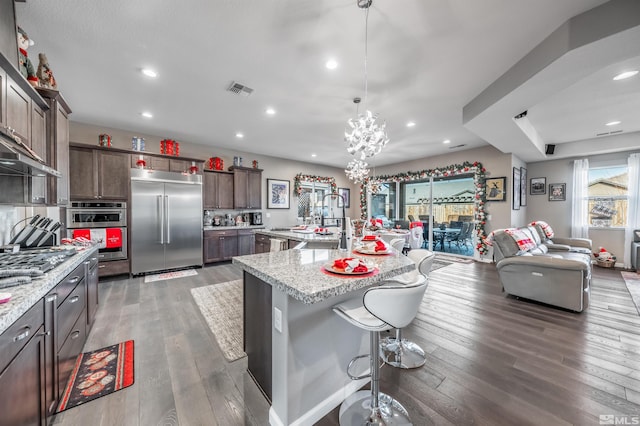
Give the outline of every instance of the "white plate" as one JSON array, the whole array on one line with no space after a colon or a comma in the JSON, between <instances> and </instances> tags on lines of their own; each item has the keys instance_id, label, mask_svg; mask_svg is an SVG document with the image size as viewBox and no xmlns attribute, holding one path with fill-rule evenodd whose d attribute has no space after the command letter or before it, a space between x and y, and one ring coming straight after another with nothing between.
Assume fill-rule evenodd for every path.
<instances>
[{"instance_id":1,"label":"white plate","mask_svg":"<svg viewBox=\"0 0 640 426\"><path fill-rule=\"evenodd\" d=\"M358 248L354 250L354 251L358 253L372 255L379 255L390 254L393 252L388 249L384 251L367 250L367 249Z\"/></svg>"},{"instance_id":2,"label":"white plate","mask_svg":"<svg viewBox=\"0 0 640 426\"><path fill-rule=\"evenodd\" d=\"M334 268L332 263L328 263L324 265L324 269L330 272L338 274L347 275L360 275L367 274L371 272L375 269L369 268L368 268L366 272L348 272Z\"/></svg>"}]
</instances>

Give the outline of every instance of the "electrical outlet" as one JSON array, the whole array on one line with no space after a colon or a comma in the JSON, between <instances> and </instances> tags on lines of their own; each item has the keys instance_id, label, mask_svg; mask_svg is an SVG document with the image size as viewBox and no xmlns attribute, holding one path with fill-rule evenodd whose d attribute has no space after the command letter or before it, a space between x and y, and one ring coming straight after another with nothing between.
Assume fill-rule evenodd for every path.
<instances>
[{"instance_id":1,"label":"electrical outlet","mask_svg":"<svg viewBox=\"0 0 640 426\"><path fill-rule=\"evenodd\" d=\"M271 216L271 215L268 211L266 214L266 218L270 218Z\"/></svg>"},{"instance_id":2,"label":"electrical outlet","mask_svg":"<svg viewBox=\"0 0 640 426\"><path fill-rule=\"evenodd\" d=\"M491 216L489 213L486 217L487 220L491 220Z\"/></svg>"},{"instance_id":3,"label":"electrical outlet","mask_svg":"<svg viewBox=\"0 0 640 426\"><path fill-rule=\"evenodd\" d=\"M281 310L275 307L274 308L274 327L278 332L282 332L282 314Z\"/></svg>"}]
</instances>

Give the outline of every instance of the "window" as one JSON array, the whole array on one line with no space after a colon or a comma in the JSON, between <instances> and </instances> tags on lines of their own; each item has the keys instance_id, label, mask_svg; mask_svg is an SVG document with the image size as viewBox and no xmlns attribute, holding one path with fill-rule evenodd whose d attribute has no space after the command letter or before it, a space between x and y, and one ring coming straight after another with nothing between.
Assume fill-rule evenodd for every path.
<instances>
[{"instance_id":1,"label":"window","mask_svg":"<svg viewBox=\"0 0 640 426\"><path fill-rule=\"evenodd\" d=\"M301 193L298 199L298 218L302 218L315 223L319 221L320 216L329 216L333 217L333 208L336 203L332 197L323 198L325 195L330 193L330 184L314 182L301 182Z\"/></svg>"},{"instance_id":2,"label":"window","mask_svg":"<svg viewBox=\"0 0 640 426\"><path fill-rule=\"evenodd\" d=\"M588 222L591 227L605 228L616 227L625 227L627 222L628 194L628 171L626 166L616 166L614 167L608 167L590 168L588 178Z\"/></svg>"},{"instance_id":3,"label":"window","mask_svg":"<svg viewBox=\"0 0 640 426\"><path fill-rule=\"evenodd\" d=\"M434 203L432 212L434 219L434 223L444 223L473 221L474 215L475 187L473 177L463 176L437 179L433 183L433 193ZM403 184L401 207L405 217L411 215L417 219L421 216L429 215L430 209L430 184L428 180L423 182L412 182Z\"/></svg>"}]
</instances>

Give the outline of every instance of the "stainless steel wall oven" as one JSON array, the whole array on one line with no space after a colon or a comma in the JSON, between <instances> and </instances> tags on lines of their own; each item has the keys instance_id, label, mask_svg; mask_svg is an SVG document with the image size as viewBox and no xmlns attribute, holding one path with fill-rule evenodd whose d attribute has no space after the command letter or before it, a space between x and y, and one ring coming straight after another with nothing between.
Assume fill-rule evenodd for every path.
<instances>
[{"instance_id":1,"label":"stainless steel wall oven","mask_svg":"<svg viewBox=\"0 0 640 426\"><path fill-rule=\"evenodd\" d=\"M127 259L127 203L120 201L92 201L72 201L71 206L67 210L67 233L69 238L84 237L98 242L99 246L98 254L100 261L119 260Z\"/></svg>"}]
</instances>

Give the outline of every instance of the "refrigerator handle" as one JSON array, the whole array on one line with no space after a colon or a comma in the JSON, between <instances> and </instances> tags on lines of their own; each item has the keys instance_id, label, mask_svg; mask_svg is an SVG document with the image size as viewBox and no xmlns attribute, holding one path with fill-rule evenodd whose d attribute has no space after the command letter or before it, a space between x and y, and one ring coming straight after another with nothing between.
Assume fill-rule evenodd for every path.
<instances>
[{"instance_id":1,"label":"refrigerator handle","mask_svg":"<svg viewBox=\"0 0 640 426\"><path fill-rule=\"evenodd\" d=\"M158 195L157 198L157 205L158 213L157 217L159 217L159 222L158 222L160 230L160 244L164 244L164 211L163 204L162 195Z\"/></svg>"},{"instance_id":2,"label":"refrigerator handle","mask_svg":"<svg viewBox=\"0 0 640 426\"><path fill-rule=\"evenodd\" d=\"M170 217L169 210L170 212L169 203L169 196L165 194L165 199L166 229L166 243L170 245Z\"/></svg>"}]
</instances>

